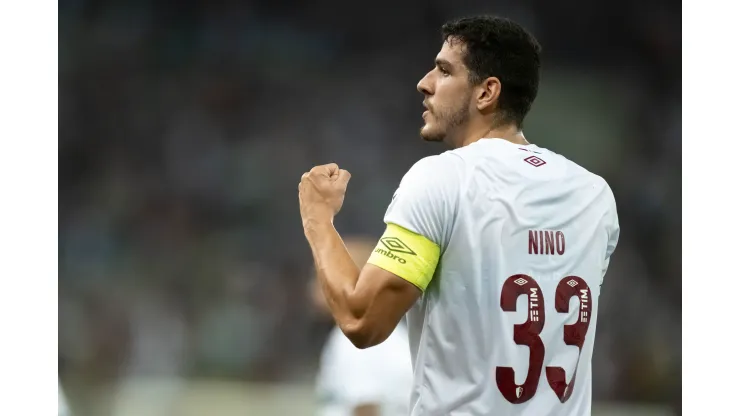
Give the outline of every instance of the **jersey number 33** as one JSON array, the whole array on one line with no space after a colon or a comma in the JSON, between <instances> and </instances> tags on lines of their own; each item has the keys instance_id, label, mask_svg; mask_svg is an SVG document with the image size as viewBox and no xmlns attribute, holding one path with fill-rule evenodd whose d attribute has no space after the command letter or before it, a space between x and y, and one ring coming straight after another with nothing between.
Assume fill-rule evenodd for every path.
<instances>
[{"instance_id":1,"label":"jersey number 33","mask_svg":"<svg viewBox=\"0 0 740 416\"><path fill-rule=\"evenodd\" d=\"M539 335L542 331L545 323L545 315L544 300L540 286L532 277L524 274L518 274L509 277L503 284L500 303L502 310L508 312L515 312L517 298L521 295L528 295L528 314L525 323L514 325L513 337L515 343L529 348L529 366L524 384L516 385L513 367L496 367L496 383L503 396L511 403L518 404L528 401L535 395L542 371L545 354L545 347ZM577 346L579 350L579 359L591 318L591 291L586 282L578 276L567 276L558 283L555 295L555 308L558 313L569 313L569 300L575 296L580 300L578 317L575 323L563 326L563 340L566 345ZM566 382L565 370L561 367L547 367L545 372L549 384L561 402L566 402L571 395L576 378L577 368L573 374L570 383Z\"/></svg>"}]
</instances>

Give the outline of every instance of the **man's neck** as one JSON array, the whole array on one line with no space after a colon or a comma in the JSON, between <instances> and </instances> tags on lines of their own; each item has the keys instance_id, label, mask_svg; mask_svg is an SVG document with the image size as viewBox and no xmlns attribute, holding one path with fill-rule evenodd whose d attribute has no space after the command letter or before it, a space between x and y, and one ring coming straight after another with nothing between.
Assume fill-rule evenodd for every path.
<instances>
[{"instance_id":1,"label":"man's neck","mask_svg":"<svg viewBox=\"0 0 740 416\"><path fill-rule=\"evenodd\" d=\"M459 140L458 143L453 144L454 148L464 147L485 138L496 138L505 140L520 145L527 145L531 144L526 139L522 131L516 125L508 124L492 128L488 127L476 129L462 136L462 140Z\"/></svg>"}]
</instances>

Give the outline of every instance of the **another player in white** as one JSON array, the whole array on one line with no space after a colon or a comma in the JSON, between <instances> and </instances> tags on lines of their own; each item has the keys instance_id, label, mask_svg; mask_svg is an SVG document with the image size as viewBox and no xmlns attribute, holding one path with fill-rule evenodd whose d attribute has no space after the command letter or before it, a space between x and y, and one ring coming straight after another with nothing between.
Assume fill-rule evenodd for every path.
<instances>
[{"instance_id":1,"label":"another player in white","mask_svg":"<svg viewBox=\"0 0 740 416\"><path fill-rule=\"evenodd\" d=\"M428 141L444 141L455 150L420 160L405 174L385 216L386 231L362 271L354 265L333 225L333 217L340 210L350 175L335 164L320 166L303 175L298 190L304 229L317 265L319 279L338 326L357 347L366 348L383 342L406 312L414 370L414 384L409 413L423 416L475 415L579 416L591 414L591 361L601 284L620 232L613 194L604 180L557 154L529 143L522 133L522 123L536 96L539 82L540 46L531 34L509 19L481 16L453 21L443 26L443 44L432 69L418 84L426 109L421 136Z\"/></svg>"},{"instance_id":2,"label":"another player in white","mask_svg":"<svg viewBox=\"0 0 740 416\"><path fill-rule=\"evenodd\" d=\"M338 327L334 327L326 342L321 356L319 372L317 379L317 393L320 403L318 415L323 416L403 416L408 414L409 399L413 382L411 360L408 341L408 335L405 323L401 322L386 340L375 348L362 350L353 345ZM376 241L359 238L351 238L344 241L348 252L356 264L364 265L373 249ZM315 284L311 286L311 293L314 304L323 313L330 313L320 287Z\"/></svg>"}]
</instances>

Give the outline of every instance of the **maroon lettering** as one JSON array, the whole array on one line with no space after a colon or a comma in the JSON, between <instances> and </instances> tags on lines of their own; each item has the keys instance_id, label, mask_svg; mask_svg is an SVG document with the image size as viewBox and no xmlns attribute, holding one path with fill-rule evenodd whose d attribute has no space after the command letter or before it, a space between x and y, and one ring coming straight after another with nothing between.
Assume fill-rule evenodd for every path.
<instances>
[{"instance_id":1,"label":"maroon lettering","mask_svg":"<svg viewBox=\"0 0 740 416\"><path fill-rule=\"evenodd\" d=\"M562 231L529 230L528 235L528 254L535 254L556 255L554 254L563 255L565 252L565 237Z\"/></svg>"},{"instance_id":2,"label":"maroon lettering","mask_svg":"<svg viewBox=\"0 0 740 416\"><path fill-rule=\"evenodd\" d=\"M538 249L538 245L537 232L532 230L529 230L529 254L539 254Z\"/></svg>"},{"instance_id":3,"label":"maroon lettering","mask_svg":"<svg viewBox=\"0 0 740 416\"><path fill-rule=\"evenodd\" d=\"M580 300L580 305L578 318L574 324L563 326L563 340L566 345L577 346L579 350L579 361L590 322L591 312L591 294L590 289L585 280L577 276L568 276L561 280L556 290L555 303L555 310L560 313L568 313L570 299L575 296ZM570 383L566 382L565 370L561 367L546 367L546 376L549 384L559 399L563 403L568 400L572 393L577 374L577 364L570 381Z\"/></svg>"},{"instance_id":4,"label":"maroon lettering","mask_svg":"<svg viewBox=\"0 0 740 416\"><path fill-rule=\"evenodd\" d=\"M529 347L529 366L524 384L516 384L514 368L497 366L495 374L496 382L503 396L510 402L514 404L524 403L532 398L536 393L543 365L545 353L545 347L539 335L543 328L545 321L545 313L544 304L540 302L538 294L542 292L536 281L528 275L520 274L508 277L502 288L500 304L502 310L508 312L515 312L517 298L521 295L527 295L529 299L529 311L527 319L523 324L514 324L514 343Z\"/></svg>"},{"instance_id":5,"label":"maroon lettering","mask_svg":"<svg viewBox=\"0 0 740 416\"><path fill-rule=\"evenodd\" d=\"M544 250L544 241L543 232L541 229L539 232L539 239L541 247L539 254L543 254Z\"/></svg>"},{"instance_id":6,"label":"maroon lettering","mask_svg":"<svg viewBox=\"0 0 740 416\"><path fill-rule=\"evenodd\" d=\"M515 312L517 298L522 295L528 296L528 318L523 324L514 324L514 343L529 347L529 364L526 377L523 384L516 384L514 369L510 367L497 366L495 373L496 383L502 395L512 404L521 404L531 399L537 391L545 355L545 346L540 336L545 324L545 312L544 299L541 299L541 288L532 277L524 274L509 276L502 287L500 303L501 309L506 312ZM579 360L591 318L591 291L585 280L577 276L567 276L560 281L555 291L555 310L559 313L569 314L570 299L575 296L580 300L580 306L576 312L577 318L575 323L563 326L563 340L566 345L575 346L579 349ZM566 381L565 370L561 367L545 367L545 373L548 383L560 401L564 403L570 398L576 379L578 363L577 361L570 383Z\"/></svg>"},{"instance_id":7,"label":"maroon lettering","mask_svg":"<svg viewBox=\"0 0 740 416\"><path fill-rule=\"evenodd\" d=\"M565 251L565 240L564 233L561 231L557 231L555 235L557 252L559 255L563 255Z\"/></svg>"},{"instance_id":8,"label":"maroon lettering","mask_svg":"<svg viewBox=\"0 0 740 416\"><path fill-rule=\"evenodd\" d=\"M552 255L556 254L555 253L554 236L554 231L546 231L545 234L545 254Z\"/></svg>"}]
</instances>

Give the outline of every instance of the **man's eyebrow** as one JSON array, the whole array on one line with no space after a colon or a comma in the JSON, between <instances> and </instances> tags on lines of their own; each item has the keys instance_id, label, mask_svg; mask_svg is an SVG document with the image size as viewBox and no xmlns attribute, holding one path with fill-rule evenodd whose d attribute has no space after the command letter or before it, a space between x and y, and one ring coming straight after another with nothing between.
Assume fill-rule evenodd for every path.
<instances>
[{"instance_id":1,"label":"man's eyebrow","mask_svg":"<svg viewBox=\"0 0 740 416\"><path fill-rule=\"evenodd\" d=\"M435 65L442 67L442 66L451 67L452 65L449 61L439 58L438 57L435 61Z\"/></svg>"}]
</instances>

